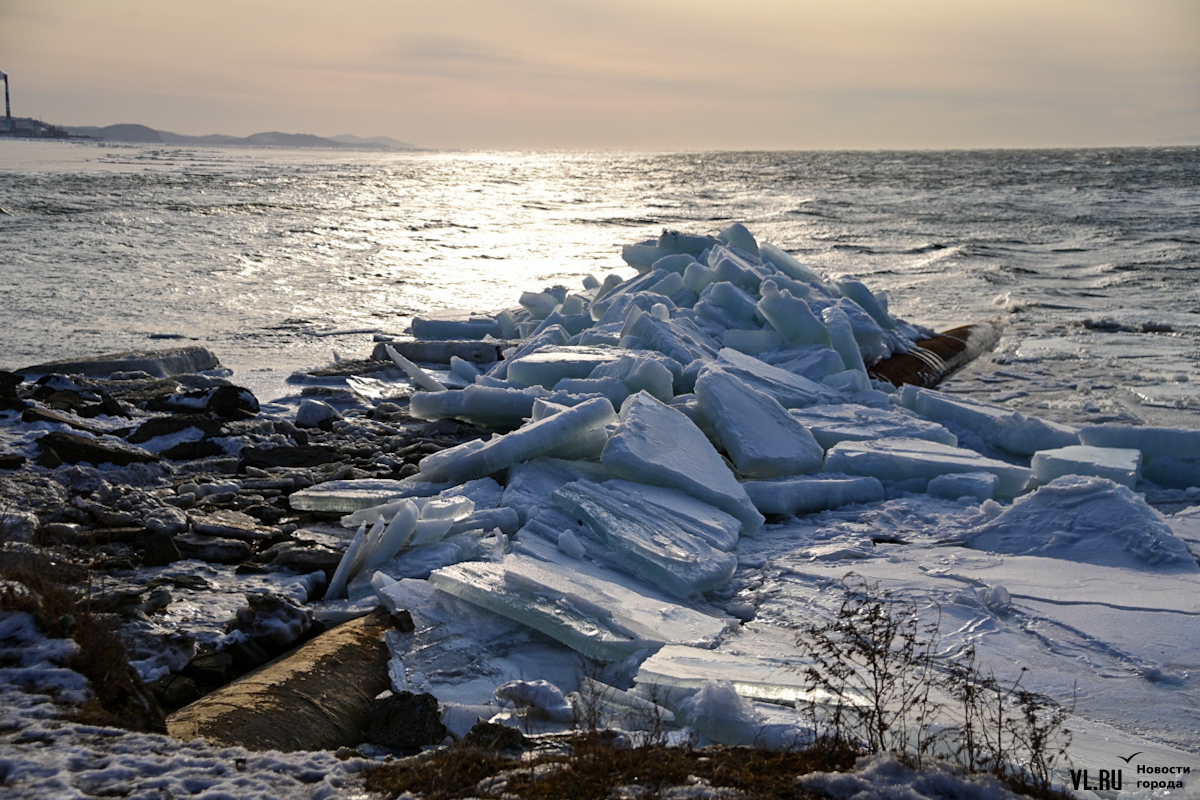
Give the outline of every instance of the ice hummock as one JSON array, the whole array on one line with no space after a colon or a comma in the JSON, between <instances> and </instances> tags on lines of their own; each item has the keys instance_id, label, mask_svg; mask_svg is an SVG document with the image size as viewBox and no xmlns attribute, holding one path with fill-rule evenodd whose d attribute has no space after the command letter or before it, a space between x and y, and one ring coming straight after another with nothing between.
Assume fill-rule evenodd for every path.
<instances>
[{"instance_id":1,"label":"ice hummock","mask_svg":"<svg viewBox=\"0 0 1200 800\"><path fill-rule=\"evenodd\" d=\"M1017 500L997 517L971 533L968 542L975 548L1019 555L1036 555L1106 566L1173 572L1199 572L1200 567L1182 540L1176 537L1159 514L1128 488L1102 477L1067 476L1058 478Z\"/></svg>"},{"instance_id":2,"label":"ice hummock","mask_svg":"<svg viewBox=\"0 0 1200 800\"><path fill-rule=\"evenodd\" d=\"M428 457L422 465L423 487L443 486L469 475L491 475L505 485L495 513L510 512L499 535L469 529L405 550L412 563L384 562L379 569L405 572L428 566L441 589L541 630L629 678L643 667L646 679L667 662L668 649L645 660L661 643L686 645L705 666L690 668L688 692L729 685L736 694L760 700L789 681L744 679L770 662L770 653L744 651L744 639L718 624L703 637L640 632L619 615L629 599L606 588L601 597L584 590L615 585L633 592L666 617L719 606L779 643L804 615L829 612L827 605L803 603L853 566L914 592L935 584L957 637L973 637L985 647L998 621L1028 599L999 585L979 585L959 576L984 563L1011 584L1027 562L1081 563L1087 569L1192 575L1187 548L1113 490L1068 491L1068 482L1100 479L1060 478L1021 500L1036 475L1046 481L1049 450L1126 446L1122 435L1144 443L1146 467L1192 463L1194 450L1170 451L1170 433L1114 433L1108 425L1094 442L1071 427L929 389L893 391L868 379L864 368L886 354L908 350L921 331L888 315L886 299L849 278L827 279L768 243L751 248L740 230L728 238L672 236L626 251L640 265L637 279L586 282L579 293L558 286L523 296L521 306L493 316L507 336L525 336L485 373L460 365L445 391L416 392L411 407L426 418L456 417L510 432ZM800 429L816 443L779 447L791 461L765 467L767 453ZM909 542L970 542L978 549L909 547ZM1076 459L1070 472L1096 472L1105 459ZM1101 532L1084 508L1099 506L1111 530ZM608 403L609 413L583 419L587 403ZM798 322L782 314L802 302L810 313ZM722 706L722 691L711 689L705 707ZM806 581L804 589L776 595L787 584ZM787 523L781 518L815 513L821 516ZM1163 664L1164 680L1185 680Z\"/></svg>"}]
</instances>

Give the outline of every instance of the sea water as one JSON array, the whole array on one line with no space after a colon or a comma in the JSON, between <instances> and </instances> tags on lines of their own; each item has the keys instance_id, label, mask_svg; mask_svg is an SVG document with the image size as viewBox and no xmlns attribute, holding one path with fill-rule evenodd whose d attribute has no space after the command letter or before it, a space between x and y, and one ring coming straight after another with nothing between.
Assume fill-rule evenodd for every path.
<instances>
[{"instance_id":1,"label":"sea water","mask_svg":"<svg viewBox=\"0 0 1200 800\"><path fill-rule=\"evenodd\" d=\"M1006 325L998 349L944 387L1064 422L1138 422L1200 429L1200 148L991 151L630 153L576 152L379 152L169 147L149 145L7 141L0 143L0 369L121 350L202 344L235 370L302 369L368 354L375 334L402 334L414 314L452 307L493 311L515 305L521 293L559 284L577 288L585 275L635 275L619 258L620 246L655 237L664 229L711 234L737 220L818 271L852 277L887 293L891 313L938 330L999 316Z\"/></svg>"}]
</instances>

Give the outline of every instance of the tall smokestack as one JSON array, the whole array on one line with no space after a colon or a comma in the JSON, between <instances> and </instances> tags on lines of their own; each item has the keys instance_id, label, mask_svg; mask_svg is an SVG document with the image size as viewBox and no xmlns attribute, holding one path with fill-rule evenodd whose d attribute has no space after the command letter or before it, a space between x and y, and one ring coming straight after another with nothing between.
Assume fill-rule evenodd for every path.
<instances>
[{"instance_id":1,"label":"tall smokestack","mask_svg":"<svg viewBox=\"0 0 1200 800\"><path fill-rule=\"evenodd\" d=\"M8 77L6 73L0 71L0 77L4 79L5 92L6 119L11 122L11 112L9 98Z\"/></svg>"}]
</instances>

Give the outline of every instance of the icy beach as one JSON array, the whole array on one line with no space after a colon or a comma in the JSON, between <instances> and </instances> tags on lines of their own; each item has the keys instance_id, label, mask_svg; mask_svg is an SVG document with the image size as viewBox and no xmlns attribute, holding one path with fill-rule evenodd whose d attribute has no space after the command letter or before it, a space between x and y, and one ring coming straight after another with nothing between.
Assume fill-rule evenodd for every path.
<instances>
[{"instance_id":1,"label":"icy beach","mask_svg":"<svg viewBox=\"0 0 1200 800\"><path fill-rule=\"evenodd\" d=\"M238 387L239 375L210 365L204 351L27 369L4 385L5 548L10 557L48 545L60 559L87 557L93 595L120 624L135 669L169 712L168 731L233 676L380 606L412 623L388 632L385 680L392 692L433 695L444 735L463 737L480 718L539 733L569 729L586 716L635 733L649 721L704 743L790 746L813 740L804 630L836 613L848 572L903 600L939 629L934 664L947 669L969 645L987 672L1068 707L1071 742L1055 776L1064 786L1120 768L1126 797L1191 767L1200 751L1200 646L1200 429L1059 421L953 391L1013 368L987 353L940 387L896 386L879 379L889 358L912 356L933 333L892 315L886 296L853 279L824 273L734 224L716 235L671 232L621 251L633 275L530 289L510 309L417 314L410 338L378 343L371 359L295 376L276 397ZM320 753L260 757L239 749L242 718L218 707L198 723L210 746L57 721L51 697L78 703L90 689L68 665L73 645L38 633L27 613L4 612L5 784L24 798L65 790L92 797L119 771L128 782L164 772L201 790L260 792L261 796L353 796L362 760L335 762ZM202 763L241 764L252 777L185 778ZM339 744L368 759L390 749L354 736ZM873 762L861 780L889 768Z\"/></svg>"}]
</instances>

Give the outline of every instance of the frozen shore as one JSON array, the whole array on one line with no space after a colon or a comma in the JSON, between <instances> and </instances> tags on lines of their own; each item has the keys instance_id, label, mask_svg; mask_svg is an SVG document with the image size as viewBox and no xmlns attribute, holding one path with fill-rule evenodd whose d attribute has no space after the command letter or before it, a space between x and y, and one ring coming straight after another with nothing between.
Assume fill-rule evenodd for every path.
<instances>
[{"instance_id":1,"label":"frozen shore","mask_svg":"<svg viewBox=\"0 0 1200 800\"><path fill-rule=\"evenodd\" d=\"M93 604L118 622L135 667L165 710L178 708L344 619L384 606L412 614L414 630L389 636L392 690L435 695L445 728L461 737L478 717L546 731L570 726L588 692L620 692L608 713L614 724L636 729L638 703L653 703L704 742L802 742L813 730L796 705L807 693L797 632L837 607L841 577L851 571L915 602L924 620L941 620L941 658L973 645L989 671L1035 690L1073 707L1071 761L1079 769L1106 770L1138 751L1126 770L1188 767L1200 751L1200 647L1200 521L1195 430L1060 423L934 390L884 385L867 368L930 334L888 315L885 301L857 282L820 276L736 226L718 238L678 236L626 249L639 278L525 293L519 306L499 314L447 314L413 323L426 343L420 368L398 353L296 377L283 394L237 386L238 377L200 362L154 370L148 361L104 366L94 378L78 365L0 385L7 406L0 440L6 557L41 554L90 578ZM10 613L3 636L28 672L5 674L14 722L4 744L8 785L36 787L38 771L72 782L34 742L60 736L38 691L86 692L61 666L70 659ZM332 796L351 784L357 763L310 754L281 757L279 796ZM500 341L490 361L484 348L446 342L487 337ZM166 740L146 735L137 747L162 748ZM70 742L105 734L71 728Z\"/></svg>"}]
</instances>

